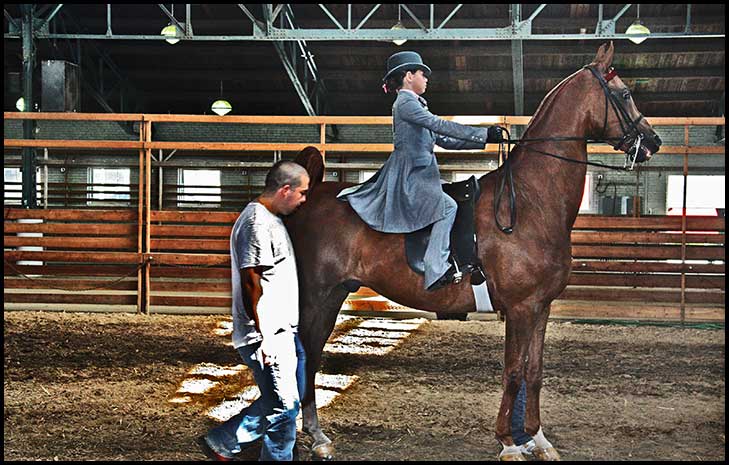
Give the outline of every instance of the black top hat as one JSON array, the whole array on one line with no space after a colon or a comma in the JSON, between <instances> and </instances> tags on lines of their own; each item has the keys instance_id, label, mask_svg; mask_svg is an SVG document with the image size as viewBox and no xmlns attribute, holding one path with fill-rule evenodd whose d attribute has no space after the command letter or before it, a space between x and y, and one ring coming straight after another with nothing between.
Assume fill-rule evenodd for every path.
<instances>
[{"instance_id":1,"label":"black top hat","mask_svg":"<svg viewBox=\"0 0 729 465\"><path fill-rule=\"evenodd\" d=\"M383 79L383 82L395 72L398 71L405 71L415 69L422 69L426 76L429 77L431 73L431 69L423 63L421 56L418 53L410 51L403 51L393 54L388 58L387 63L386 74Z\"/></svg>"}]
</instances>

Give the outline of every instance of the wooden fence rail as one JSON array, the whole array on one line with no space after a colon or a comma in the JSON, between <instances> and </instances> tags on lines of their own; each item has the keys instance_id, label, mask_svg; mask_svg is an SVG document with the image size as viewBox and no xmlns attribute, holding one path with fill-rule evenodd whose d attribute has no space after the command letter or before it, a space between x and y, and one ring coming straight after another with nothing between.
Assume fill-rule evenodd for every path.
<instances>
[{"instance_id":1,"label":"wooden fence rail","mask_svg":"<svg viewBox=\"0 0 729 465\"><path fill-rule=\"evenodd\" d=\"M131 305L141 312L229 311L230 305L230 273L229 236L238 213L222 212L150 211L149 222L143 225L144 252L135 252L138 239L137 214L128 210L29 210L5 208L5 301L18 307L37 308L75 304L128 310ZM689 320L707 318L707 309L714 308L723 317L725 293L725 223L722 217L689 217L682 232L681 217L607 218L587 215L578 217L573 233L573 270L568 286L555 304L557 308L569 307L578 316L577 308L587 309L599 305L617 308L629 307L624 316L635 311L636 306L658 308ZM43 221L36 223L22 223L29 218ZM358 295L368 295L370 291L363 289ZM38 246L44 250L26 250ZM41 262L30 266L28 261Z\"/></svg>"}]
</instances>

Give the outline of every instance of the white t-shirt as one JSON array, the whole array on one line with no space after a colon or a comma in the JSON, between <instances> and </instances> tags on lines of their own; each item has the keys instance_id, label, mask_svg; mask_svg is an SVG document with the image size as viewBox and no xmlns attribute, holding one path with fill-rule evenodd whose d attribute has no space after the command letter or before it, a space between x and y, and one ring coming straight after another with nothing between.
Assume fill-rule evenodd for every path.
<instances>
[{"instance_id":1,"label":"white t-shirt","mask_svg":"<svg viewBox=\"0 0 729 465\"><path fill-rule=\"evenodd\" d=\"M263 340L273 341L272 336L281 330L288 331L295 331L298 325L299 311L299 300L297 270L292 243L282 220L258 202L250 202L242 212L234 225L230 239L232 290L233 342L234 348L252 344ZM261 279L262 295L257 305L261 334L255 329L255 321L245 312L242 294L241 269L260 266L265 268Z\"/></svg>"}]
</instances>

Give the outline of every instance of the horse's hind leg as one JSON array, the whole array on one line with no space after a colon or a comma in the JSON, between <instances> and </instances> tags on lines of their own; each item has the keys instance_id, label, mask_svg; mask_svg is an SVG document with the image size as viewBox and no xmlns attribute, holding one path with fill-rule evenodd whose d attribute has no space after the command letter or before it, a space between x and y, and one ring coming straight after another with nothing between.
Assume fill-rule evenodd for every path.
<instances>
[{"instance_id":1,"label":"horse's hind leg","mask_svg":"<svg viewBox=\"0 0 729 465\"><path fill-rule=\"evenodd\" d=\"M347 290L341 286L336 286L327 292L313 293L302 299L300 311L299 334L307 354L306 373L307 392L302 400L303 431L313 438L312 455L314 459L323 460L331 460L334 456L334 448L331 441L323 432L319 422L315 394L315 378L320 366L323 349L335 326L337 314L348 294Z\"/></svg>"},{"instance_id":2,"label":"horse's hind leg","mask_svg":"<svg viewBox=\"0 0 729 465\"><path fill-rule=\"evenodd\" d=\"M536 445L532 452L536 460L549 461L560 460L560 455L544 435L541 427L540 410L540 394L543 376L543 356L544 340L549 312L549 306L545 306L538 315L533 334L529 345L528 358L526 369L527 400L525 430L534 440Z\"/></svg>"}]
</instances>

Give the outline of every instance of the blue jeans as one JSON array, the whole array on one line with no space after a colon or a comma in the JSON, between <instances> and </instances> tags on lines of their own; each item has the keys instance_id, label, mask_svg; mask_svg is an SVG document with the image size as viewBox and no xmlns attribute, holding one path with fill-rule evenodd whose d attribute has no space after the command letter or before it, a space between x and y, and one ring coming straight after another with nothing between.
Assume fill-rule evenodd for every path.
<instances>
[{"instance_id":1,"label":"blue jeans","mask_svg":"<svg viewBox=\"0 0 729 465\"><path fill-rule=\"evenodd\" d=\"M450 266L448 259L450 255L450 235L457 211L457 203L447 194L443 192L445 208L445 217L433 224L427 248L424 257L425 279L425 289L427 289L445 274L448 270Z\"/></svg>"},{"instance_id":2,"label":"blue jeans","mask_svg":"<svg viewBox=\"0 0 729 465\"><path fill-rule=\"evenodd\" d=\"M238 351L244 362L252 371L261 394L252 404L225 422L209 431L205 439L211 448L224 457L230 458L263 436L263 442L259 459L263 461L292 461L296 437L296 420L300 407L300 398L306 388L305 369L306 358L303 347L297 333L286 332L276 336L281 338L280 353L276 353L277 363L262 367L258 359L260 343L239 347Z\"/></svg>"},{"instance_id":3,"label":"blue jeans","mask_svg":"<svg viewBox=\"0 0 729 465\"><path fill-rule=\"evenodd\" d=\"M523 381L514 404L514 410L512 414L511 431L515 445L522 445L533 439L530 435L526 433L524 429L525 425L526 395L526 383Z\"/></svg>"}]
</instances>

